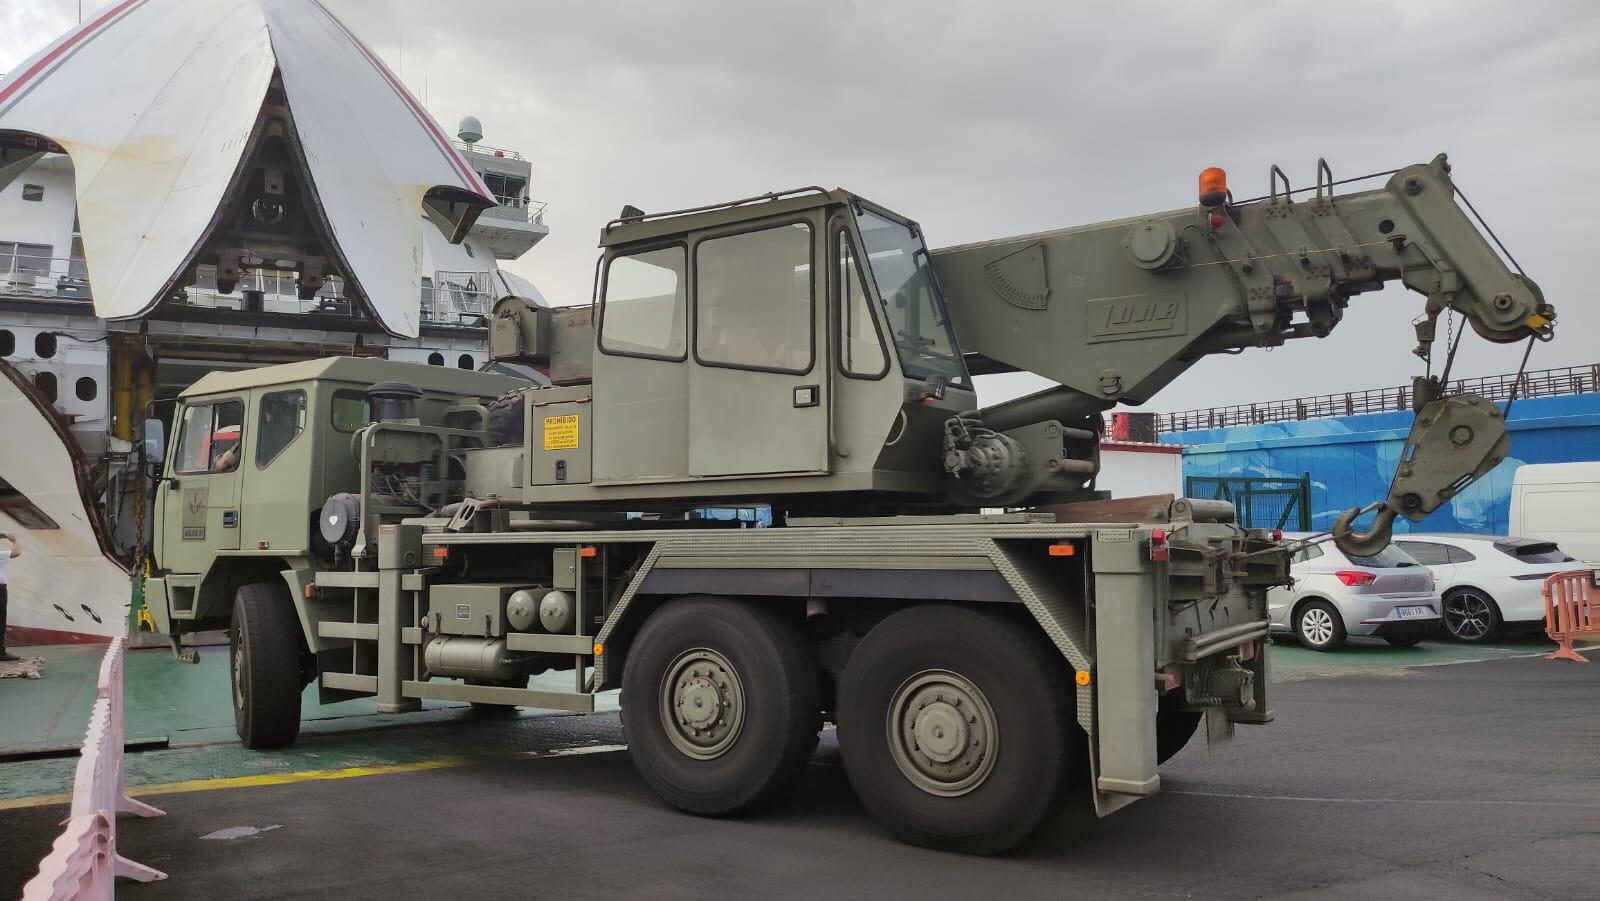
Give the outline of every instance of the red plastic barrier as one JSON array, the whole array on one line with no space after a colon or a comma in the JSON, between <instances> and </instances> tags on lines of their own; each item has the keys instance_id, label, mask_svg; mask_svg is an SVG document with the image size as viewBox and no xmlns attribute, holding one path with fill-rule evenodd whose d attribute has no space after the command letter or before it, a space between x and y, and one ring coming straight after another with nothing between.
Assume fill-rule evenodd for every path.
<instances>
[{"instance_id":1,"label":"red plastic barrier","mask_svg":"<svg viewBox=\"0 0 1600 901\"><path fill-rule=\"evenodd\" d=\"M1547 636L1560 644L1556 651L1546 655L1546 659L1564 659L1584 663L1590 662L1573 649L1573 639L1593 638L1600 639L1600 588L1596 585L1600 577L1600 572L1586 570L1554 574L1544 581L1543 593L1545 604Z\"/></svg>"}]
</instances>

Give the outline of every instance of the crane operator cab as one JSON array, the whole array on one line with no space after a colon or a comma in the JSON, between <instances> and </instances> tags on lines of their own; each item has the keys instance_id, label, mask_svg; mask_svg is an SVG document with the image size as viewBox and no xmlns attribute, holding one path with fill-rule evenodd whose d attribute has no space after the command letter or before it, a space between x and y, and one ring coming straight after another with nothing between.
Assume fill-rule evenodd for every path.
<instances>
[{"instance_id":1,"label":"crane operator cab","mask_svg":"<svg viewBox=\"0 0 1600 901\"><path fill-rule=\"evenodd\" d=\"M918 224L845 192L811 188L694 210L645 216L631 208L604 229L593 320L592 367L585 385L528 391L528 456L557 455L556 464L533 462L524 500L536 503L652 498L751 497L793 512L855 498L864 510L948 507L950 478L939 452L948 420L976 407L976 397ZM567 332L525 309L497 312L496 323L535 332ZM537 334L497 358L539 361Z\"/></svg>"}]
</instances>

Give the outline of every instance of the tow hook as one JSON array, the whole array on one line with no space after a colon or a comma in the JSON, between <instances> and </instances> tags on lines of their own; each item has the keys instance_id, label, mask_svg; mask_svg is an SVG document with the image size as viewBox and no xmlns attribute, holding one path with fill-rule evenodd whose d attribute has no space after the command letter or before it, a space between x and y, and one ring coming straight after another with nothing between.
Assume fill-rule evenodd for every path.
<instances>
[{"instance_id":1,"label":"tow hook","mask_svg":"<svg viewBox=\"0 0 1600 901\"><path fill-rule=\"evenodd\" d=\"M1370 556L1381 552L1391 541L1393 523L1397 514L1381 501L1364 508L1350 508L1336 518L1331 530L1335 544L1343 552L1352 556ZM1364 532L1352 530L1352 524L1356 518L1376 508L1377 512L1370 529Z\"/></svg>"}]
</instances>

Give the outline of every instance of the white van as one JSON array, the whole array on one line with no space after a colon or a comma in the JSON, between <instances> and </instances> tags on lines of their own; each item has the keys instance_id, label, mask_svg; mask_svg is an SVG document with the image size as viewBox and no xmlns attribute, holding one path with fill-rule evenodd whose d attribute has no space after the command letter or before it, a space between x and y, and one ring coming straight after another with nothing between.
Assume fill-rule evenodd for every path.
<instances>
[{"instance_id":1,"label":"white van","mask_svg":"<svg viewBox=\"0 0 1600 901\"><path fill-rule=\"evenodd\" d=\"M1570 556L1586 562L1600 564L1600 462L1572 462L1568 463L1522 465L1515 471L1510 506L1508 534L1515 536L1553 541Z\"/></svg>"}]
</instances>

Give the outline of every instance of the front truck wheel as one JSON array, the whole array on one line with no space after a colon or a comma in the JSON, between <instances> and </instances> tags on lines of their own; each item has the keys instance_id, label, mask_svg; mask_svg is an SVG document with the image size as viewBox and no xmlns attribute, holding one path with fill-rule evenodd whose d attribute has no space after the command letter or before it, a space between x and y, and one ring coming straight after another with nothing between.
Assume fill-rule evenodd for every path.
<instances>
[{"instance_id":1,"label":"front truck wheel","mask_svg":"<svg viewBox=\"0 0 1600 901\"><path fill-rule=\"evenodd\" d=\"M816 665L798 628L766 609L721 598L691 597L670 602L649 617L628 653L622 680L625 737L636 768L658 796L679 809L699 815L728 815L748 810L768 800L799 775L818 744L820 692Z\"/></svg>"},{"instance_id":2,"label":"front truck wheel","mask_svg":"<svg viewBox=\"0 0 1600 901\"><path fill-rule=\"evenodd\" d=\"M837 720L842 754L851 784L867 809L900 839L918 845L972 853L1001 853L1024 841L1057 807L1084 751L1084 739L1073 718L1075 692L1063 657L1036 632L1014 619L966 607L928 605L902 609L875 626L852 653L840 682Z\"/></svg>"},{"instance_id":3,"label":"front truck wheel","mask_svg":"<svg viewBox=\"0 0 1600 901\"><path fill-rule=\"evenodd\" d=\"M242 586L236 593L230 639L232 696L237 734L246 747L254 749L285 747L294 743L299 731L302 682L300 671L299 622L286 587L280 582L262 582Z\"/></svg>"}]
</instances>

